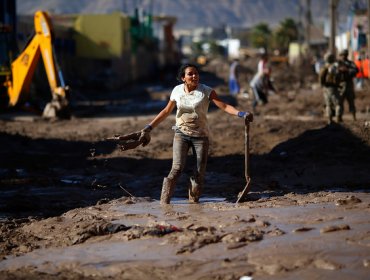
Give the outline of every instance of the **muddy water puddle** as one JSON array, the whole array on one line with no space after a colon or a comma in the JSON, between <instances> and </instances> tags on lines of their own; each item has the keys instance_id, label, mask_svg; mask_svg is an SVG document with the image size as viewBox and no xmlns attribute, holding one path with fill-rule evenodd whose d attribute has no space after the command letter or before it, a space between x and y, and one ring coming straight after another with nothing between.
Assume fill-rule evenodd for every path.
<instances>
[{"instance_id":1,"label":"muddy water puddle","mask_svg":"<svg viewBox=\"0 0 370 280\"><path fill-rule=\"evenodd\" d=\"M161 206L158 201L140 201L127 204L117 202L100 209L91 207L90 214L98 215L99 211L103 211L106 218L111 217L112 224L121 225L131 229L106 236L93 238L82 244L61 248L39 249L19 257L10 256L0 263L0 271L9 271L32 266L35 270L47 273L56 273L64 269L72 269L86 275L114 276L133 266L139 269L146 267L171 267L177 270L185 269L185 264L196 266L200 263L207 264L200 270L195 270L194 279L206 273L222 273L229 269L242 275L247 267L250 273L256 275L278 275L287 271L300 270L308 274L315 270L334 271L340 276L340 271L355 272L353 277L362 277L368 269L364 265L370 258L369 240L370 226L370 194L355 193L357 200L350 195L341 194L337 197L330 194L333 198L330 202L309 203L302 205L266 207L261 207L258 202L237 204L225 202L223 198L203 198L200 204L190 204L184 199L174 199L171 205ZM150 232L150 234L137 234L137 232ZM339 201L348 201L348 203L335 203Z\"/></svg>"}]
</instances>

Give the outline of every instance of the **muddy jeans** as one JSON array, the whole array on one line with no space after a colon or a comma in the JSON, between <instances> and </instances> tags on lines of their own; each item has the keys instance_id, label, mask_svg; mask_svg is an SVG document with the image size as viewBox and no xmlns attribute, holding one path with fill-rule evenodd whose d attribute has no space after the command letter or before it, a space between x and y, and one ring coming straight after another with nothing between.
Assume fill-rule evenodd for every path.
<instances>
[{"instance_id":1,"label":"muddy jeans","mask_svg":"<svg viewBox=\"0 0 370 280\"><path fill-rule=\"evenodd\" d=\"M167 177L176 181L180 176L186 164L186 161L189 149L192 147L193 155L196 159L196 169L194 173L194 179L198 184L203 185L204 181L206 166L207 162L209 145L209 141L208 137L194 137L188 136L184 134L176 129L173 142L173 161L171 171Z\"/></svg>"}]
</instances>

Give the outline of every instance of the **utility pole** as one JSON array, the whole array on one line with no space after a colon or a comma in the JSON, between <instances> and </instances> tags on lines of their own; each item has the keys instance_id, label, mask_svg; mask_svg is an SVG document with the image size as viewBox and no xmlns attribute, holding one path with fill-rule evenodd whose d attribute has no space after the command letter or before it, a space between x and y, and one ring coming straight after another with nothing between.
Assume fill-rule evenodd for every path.
<instances>
[{"instance_id":1,"label":"utility pole","mask_svg":"<svg viewBox=\"0 0 370 280\"><path fill-rule=\"evenodd\" d=\"M311 0L306 0L305 20L306 25L305 28L305 41L308 48L309 50L310 45L311 37L310 35L312 22L311 9Z\"/></svg>"},{"instance_id":2,"label":"utility pole","mask_svg":"<svg viewBox=\"0 0 370 280\"><path fill-rule=\"evenodd\" d=\"M329 7L330 27L330 33L329 50L332 54L336 55L335 41L336 33L336 25L337 17L336 10L337 12L337 7L339 0L330 0L329 3Z\"/></svg>"},{"instance_id":3,"label":"utility pole","mask_svg":"<svg viewBox=\"0 0 370 280\"><path fill-rule=\"evenodd\" d=\"M127 14L127 5L126 0L122 0L122 12Z\"/></svg>"},{"instance_id":4,"label":"utility pole","mask_svg":"<svg viewBox=\"0 0 370 280\"><path fill-rule=\"evenodd\" d=\"M303 80L304 74L302 69L304 69L303 65L304 63L303 52L302 47L303 49L304 37L304 26L302 21L303 7L302 1L299 1L298 14L299 21L298 24L298 34L299 54L299 61L298 65L299 81L300 85L302 85L304 81Z\"/></svg>"},{"instance_id":5,"label":"utility pole","mask_svg":"<svg viewBox=\"0 0 370 280\"><path fill-rule=\"evenodd\" d=\"M370 0L368 0L367 3L367 18L368 22L367 39L367 50L368 68L368 79L370 79Z\"/></svg>"}]
</instances>

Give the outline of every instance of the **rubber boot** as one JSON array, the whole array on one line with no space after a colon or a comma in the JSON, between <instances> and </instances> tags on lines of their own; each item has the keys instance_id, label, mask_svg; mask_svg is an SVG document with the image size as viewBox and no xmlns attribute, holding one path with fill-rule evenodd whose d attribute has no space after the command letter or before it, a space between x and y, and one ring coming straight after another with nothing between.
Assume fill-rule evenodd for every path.
<instances>
[{"instance_id":1,"label":"rubber boot","mask_svg":"<svg viewBox=\"0 0 370 280\"><path fill-rule=\"evenodd\" d=\"M203 188L201 184L197 183L194 177L192 177L190 178L189 191L189 201L194 203L198 203L201 195L202 191Z\"/></svg>"},{"instance_id":2,"label":"rubber boot","mask_svg":"<svg viewBox=\"0 0 370 280\"><path fill-rule=\"evenodd\" d=\"M326 107L325 111L326 113L326 115L328 119L327 121L328 125L331 125L333 122L333 115L334 115L332 110L330 109L332 108Z\"/></svg>"},{"instance_id":3,"label":"rubber boot","mask_svg":"<svg viewBox=\"0 0 370 280\"><path fill-rule=\"evenodd\" d=\"M160 204L169 204L172 196L174 192L175 185L175 181L166 177L165 177L163 181L162 189L161 193Z\"/></svg>"}]
</instances>

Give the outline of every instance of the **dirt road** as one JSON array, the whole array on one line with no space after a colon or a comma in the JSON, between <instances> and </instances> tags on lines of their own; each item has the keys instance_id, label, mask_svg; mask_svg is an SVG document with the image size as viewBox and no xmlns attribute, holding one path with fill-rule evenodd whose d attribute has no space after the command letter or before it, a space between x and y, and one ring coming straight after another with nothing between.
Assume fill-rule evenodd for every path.
<instances>
[{"instance_id":1,"label":"dirt road","mask_svg":"<svg viewBox=\"0 0 370 280\"><path fill-rule=\"evenodd\" d=\"M144 92L130 87L125 92L108 94L104 98L75 102L75 117L67 121L46 121L34 116L14 113L0 115L0 209L1 217L0 255L0 279L240 279L243 275L257 279L366 279L370 272L370 171L370 118L369 114L370 94L363 91L357 93L358 121L352 121L347 110L342 124L328 126L322 114L322 95L313 79L299 87L277 84L280 93L270 97L267 105L259 108L251 128L251 166L252 190L246 202L235 204L237 194L245 186L244 169L244 122L211 107L209 117L212 134L205 190L199 205L187 203L186 188L191 166L190 162L175 191L174 204L162 208L158 202L162 180L170 169L172 157L172 126L175 118L171 116L153 131L150 145L122 153L114 144L103 140L108 136L140 130L164 105L170 90L149 85ZM220 94L222 98L242 109L250 109L250 99L243 97L234 99L226 94ZM226 92L227 88L220 78L204 73L206 83L215 86L219 93Z\"/></svg>"}]
</instances>

